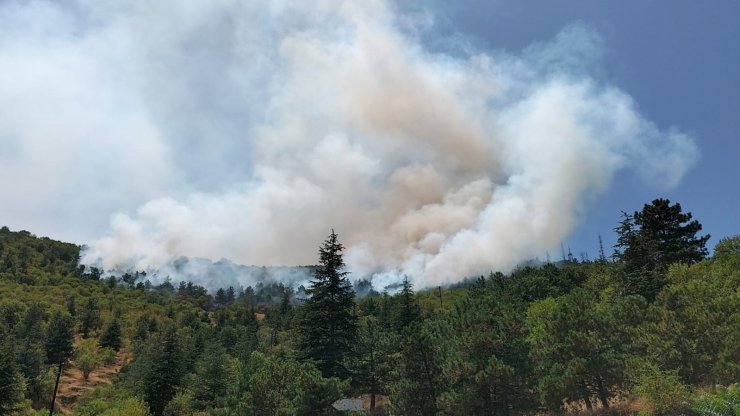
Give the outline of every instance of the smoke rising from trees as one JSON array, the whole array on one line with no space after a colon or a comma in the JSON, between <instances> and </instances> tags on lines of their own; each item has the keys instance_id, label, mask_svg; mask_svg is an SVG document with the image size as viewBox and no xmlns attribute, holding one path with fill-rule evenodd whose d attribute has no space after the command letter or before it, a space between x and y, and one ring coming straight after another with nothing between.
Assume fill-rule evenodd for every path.
<instances>
[{"instance_id":1,"label":"smoke rising from trees","mask_svg":"<svg viewBox=\"0 0 740 416\"><path fill-rule=\"evenodd\" d=\"M605 190L619 171L631 169L652 185L674 187L699 156L692 138L677 130L663 131L641 115L631 96L598 77L602 47L598 34L579 24L565 28L555 39L515 52L477 50L457 37L453 54L431 46L427 38L435 19L431 12L400 10L387 1L218 1L202 2L8 1L0 5L0 107L0 178L0 192L12 196L0 208L0 216L89 243L83 262L141 270L169 264L178 257L227 258L246 265L296 265L316 263L316 245L334 227L347 248L346 261L357 277L408 275L419 289L494 269L507 271L521 261L554 249L574 228L591 200Z\"/></svg>"}]
</instances>

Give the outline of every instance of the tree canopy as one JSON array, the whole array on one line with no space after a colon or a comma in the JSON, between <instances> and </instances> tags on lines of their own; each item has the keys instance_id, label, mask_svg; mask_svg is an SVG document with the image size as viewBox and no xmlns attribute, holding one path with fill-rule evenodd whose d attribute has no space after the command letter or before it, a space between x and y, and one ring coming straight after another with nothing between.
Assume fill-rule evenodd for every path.
<instances>
[{"instance_id":1,"label":"tree canopy","mask_svg":"<svg viewBox=\"0 0 740 416\"><path fill-rule=\"evenodd\" d=\"M663 278L669 266L674 263L693 264L705 258L708 252L705 246L710 236L697 236L702 229L701 224L693 218L690 212L684 213L679 203L672 204L666 199L656 199L650 204L645 204L642 210L630 215L623 212L623 219L615 230L618 235L615 257L624 264L626 276L627 289L632 293L639 294L652 300L664 283Z\"/></svg>"}]
</instances>

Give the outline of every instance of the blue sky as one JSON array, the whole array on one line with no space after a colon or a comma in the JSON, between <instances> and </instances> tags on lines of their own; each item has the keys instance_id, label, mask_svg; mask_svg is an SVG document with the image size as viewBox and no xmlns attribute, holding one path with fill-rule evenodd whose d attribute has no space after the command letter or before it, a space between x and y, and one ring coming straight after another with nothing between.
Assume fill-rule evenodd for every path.
<instances>
[{"instance_id":1,"label":"blue sky","mask_svg":"<svg viewBox=\"0 0 740 416\"><path fill-rule=\"evenodd\" d=\"M641 183L628 171L620 171L611 189L598 198L582 224L566 242L576 254L585 250L593 257L597 248L597 235L601 234L610 246L615 238L612 231L622 210L629 212L641 209L642 205L660 196L680 203L703 224L705 232L713 235L708 246L713 246L722 237L740 233L740 117L740 2L728 0L701 2L687 0L667 1L574 1L570 0L526 1L449 2L446 7L444 29L460 31L470 35L484 48L518 50L534 42L551 39L566 25L581 22L599 33L605 45L601 77L620 87L635 99L644 115L664 129L676 127L692 135L700 150L700 159L674 190L662 191Z\"/></svg>"}]
</instances>

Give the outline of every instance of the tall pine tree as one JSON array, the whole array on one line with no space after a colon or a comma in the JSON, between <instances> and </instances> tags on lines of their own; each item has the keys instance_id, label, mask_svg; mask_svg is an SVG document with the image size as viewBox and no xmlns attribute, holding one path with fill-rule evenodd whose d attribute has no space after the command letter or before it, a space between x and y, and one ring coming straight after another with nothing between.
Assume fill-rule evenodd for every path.
<instances>
[{"instance_id":1,"label":"tall pine tree","mask_svg":"<svg viewBox=\"0 0 740 416\"><path fill-rule=\"evenodd\" d=\"M157 416L161 415L166 405L174 396L182 374L182 368L183 360L174 327L166 327L158 337L152 340L144 356L139 359L142 371L141 396L148 405L153 415Z\"/></svg>"},{"instance_id":2,"label":"tall pine tree","mask_svg":"<svg viewBox=\"0 0 740 416\"><path fill-rule=\"evenodd\" d=\"M624 264L625 270L624 282L628 293L643 295L647 300L653 300L664 284L664 277L669 265L676 263L693 264L707 257L706 243L711 236L697 236L702 229L701 224L692 218L692 213L683 213L680 204L676 203L672 205L668 199L656 199L650 204L645 204L642 210L631 215L624 213L623 219L615 230L619 234L614 257Z\"/></svg>"},{"instance_id":3,"label":"tall pine tree","mask_svg":"<svg viewBox=\"0 0 740 416\"><path fill-rule=\"evenodd\" d=\"M320 260L307 293L311 296L302 307L303 314L300 325L302 358L314 361L325 377L346 378L350 375L343 362L352 349L357 329L357 319L354 313L354 293L347 277L348 272L344 271L345 266L342 255L343 247L339 242L337 234L333 230L319 250Z\"/></svg>"},{"instance_id":4,"label":"tall pine tree","mask_svg":"<svg viewBox=\"0 0 740 416\"><path fill-rule=\"evenodd\" d=\"M394 323L396 331L400 332L412 323L419 320L421 312L414 293L412 285L407 276L404 276L403 287L396 297L398 301L397 307L394 318Z\"/></svg>"},{"instance_id":5,"label":"tall pine tree","mask_svg":"<svg viewBox=\"0 0 740 416\"><path fill-rule=\"evenodd\" d=\"M80 331L84 339L87 338L92 331L99 329L101 325L100 308L98 299L95 297L89 297L81 312L80 320L81 322L80 327Z\"/></svg>"},{"instance_id":6,"label":"tall pine tree","mask_svg":"<svg viewBox=\"0 0 740 416\"><path fill-rule=\"evenodd\" d=\"M46 339L46 350L48 363L58 365L57 374L54 390L50 407L50 414L52 414L54 409L57 391L64 364L70 359L73 353L73 321L70 315L57 311L53 315L48 327Z\"/></svg>"},{"instance_id":7,"label":"tall pine tree","mask_svg":"<svg viewBox=\"0 0 740 416\"><path fill-rule=\"evenodd\" d=\"M0 322L0 414L13 414L14 411L19 409L24 396L25 387L24 380L17 362L17 352L14 340L13 333Z\"/></svg>"}]
</instances>

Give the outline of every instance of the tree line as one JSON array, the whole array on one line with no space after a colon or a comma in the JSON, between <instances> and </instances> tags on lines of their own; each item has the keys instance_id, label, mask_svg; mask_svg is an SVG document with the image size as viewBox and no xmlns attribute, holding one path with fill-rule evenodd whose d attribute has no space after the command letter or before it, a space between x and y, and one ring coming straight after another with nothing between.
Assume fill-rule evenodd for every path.
<instances>
[{"instance_id":1,"label":"tree line","mask_svg":"<svg viewBox=\"0 0 740 416\"><path fill-rule=\"evenodd\" d=\"M501 415L582 410L605 413L637 397L644 413L723 414L726 404L740 399L740 390L733 385L740 377L740 236L720 240L709 259L700 223L678 205L659 198L633 214L624 214L615 230L618 238L613 257L602 254L594 261L566 261L523 266L506 275L496 272L474 279L463 287L416 292L407 277L394 295L362 288L366 295L358 298L344 264L342 244L333 230L321 246L312 281L300 294L283 285L271 284L244 291L225 288L212 295L193 283L140 286L129 276L102 280L98 271L78 267L79 254L68 245L0 229L0 266L7 256L14 267L0 271L0 414L47 414L60 368L79 368L85 375L114 362L123 363L111 386L95 388L76 399L74 415L306 415L337 414L332 404L340 398L366 395L372 414L419 415ZM23 252L34 254L22 263Z\"/></svg>"}]
</instances>

